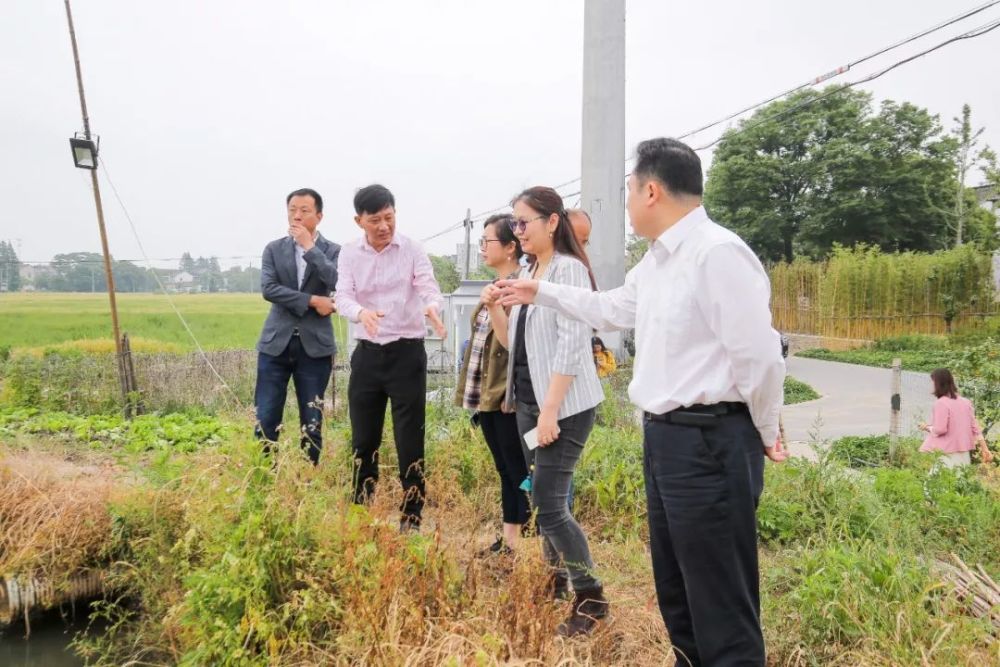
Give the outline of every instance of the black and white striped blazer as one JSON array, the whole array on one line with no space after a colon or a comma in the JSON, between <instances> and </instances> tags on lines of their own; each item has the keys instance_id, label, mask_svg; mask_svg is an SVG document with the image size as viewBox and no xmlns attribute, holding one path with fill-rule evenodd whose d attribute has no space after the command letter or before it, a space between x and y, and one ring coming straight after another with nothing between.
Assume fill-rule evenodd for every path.
<instances>
[{"instance_id":1,"label":"black and white striped blazer","mask_svg":"<svg viewBox=\"0 0 1000 667\"><path fill-rule=\"evenodd\" d=\"M583 322L569 318L550 308L528 305L525 327L525 340L529 371L535 395L541 406L549 387L551 375L555 373L574 376L556 418L563 419L599 405L604 397L602 386L596 372L591 343L592 329ZM575 257L556 253L540 279L558 284L588 288L592 287L586 266ZM513 306L508 319L509 354L505 404L511 410L516 402L513 365L517 323L522 306ZM519 277L530 278L530 271L525 267Z\"/></svg>"}]
</instances>

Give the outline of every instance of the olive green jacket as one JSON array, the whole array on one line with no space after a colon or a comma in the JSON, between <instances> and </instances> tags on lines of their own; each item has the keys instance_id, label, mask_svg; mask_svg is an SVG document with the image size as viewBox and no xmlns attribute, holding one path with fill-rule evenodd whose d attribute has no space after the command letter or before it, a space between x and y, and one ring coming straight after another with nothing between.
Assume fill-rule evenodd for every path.
<instances>
[{"instance_id":1,"label":"olive green jacket","mask_svg":"<svg viewBox=\"0 0 1000 667\"><path fill-rule=\"evenodd\" d=\"M491 412L500 410L505 397L508 361L508 351L500 343L491 329L487 336L482 359L482 379L479 412ZM456 389L455 404L462 408L472 348L472 339L475 333L476 319L484 305L480 302L472 314L469 344L466 347Z\"/></svg>"}]
</instances>

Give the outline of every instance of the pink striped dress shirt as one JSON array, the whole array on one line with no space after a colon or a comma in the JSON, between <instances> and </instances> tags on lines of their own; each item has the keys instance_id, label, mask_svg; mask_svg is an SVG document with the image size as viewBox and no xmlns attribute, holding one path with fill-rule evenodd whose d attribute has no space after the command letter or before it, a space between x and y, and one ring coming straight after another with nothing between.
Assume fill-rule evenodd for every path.
<instances>
[{"instance_id":1,"label":"pink striped dress shirt","mask_svg":"<svg viewBox=\"0 0 1000 667\"><path fill-rule=\"evenodd\" d=\"M980 427L975 417L972 402L962 396L954 399L947 396L943 396L937 399L933 407L933 416L928 435L920 449L925 452L932 451L941 451L945 453L959 453L973 450L981 431Z\"/></svg>"},{"instance_id":2,"label":"pink striped dress shirt","mask_svg":"<svg viewBox=\"0 0 1000 667\"><path fill-rule=\"evenodd\" d=\"M355 338L385 344L404 338L424 338L426 334L424 310L432 304L441 312L443 300L430 260L420 244L396 232L390 244L378 252L370 245L365 237L343 245L339 256L336 300L338 311L351 321ZM364 309L384 312L376 336L372 337L358 321L359 314Z\"/></svg>"}]
</instances>

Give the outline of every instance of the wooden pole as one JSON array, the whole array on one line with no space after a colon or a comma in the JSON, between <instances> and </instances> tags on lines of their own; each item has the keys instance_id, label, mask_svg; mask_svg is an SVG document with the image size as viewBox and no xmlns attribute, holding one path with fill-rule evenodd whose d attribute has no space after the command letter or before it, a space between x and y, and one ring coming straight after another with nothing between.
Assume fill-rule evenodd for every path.
<instances>
[{"instance_id":1,"label":"wooden pole","mask_svg":"<svg viewBox=\"0 0 1000 667\"><path fill-rule=\"evenodd\" d=\"M127 406L129 388L123 353L123 348L117 309L115 288L101 196L96 170L98 157L95 152L94 169L90 170L102 250L111 313L112 325L116 354L116 361L123 400ZM85 138L91 140L92 138L85 96L78 48L69 0L64 0L74 60Z\"/></svg>"},{"instance_id":2,"label":"wooden pole","mask_svg":"<svg viewBox=\"0 0 1000 667\"><path fill-rule=\"evenodd\" d=\"M890 425L890 448L889 455L890 461L895 461L900 429L901 403L901 358L895 358L892 364L891 408Z\"/></svg>"}]
</instances>

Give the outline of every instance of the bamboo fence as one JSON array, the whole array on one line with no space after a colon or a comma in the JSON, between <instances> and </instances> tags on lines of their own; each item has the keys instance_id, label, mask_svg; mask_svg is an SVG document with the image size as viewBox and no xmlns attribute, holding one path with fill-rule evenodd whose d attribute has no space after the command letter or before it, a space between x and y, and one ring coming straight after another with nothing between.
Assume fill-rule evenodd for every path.
<instances>
[{"instance_id":1,"label":"bamboo fence","mask_svg":"<svg viewBox=\"0 0 1000 667\"><path fill-rule=\"evenodd\" d=\"M932 254L918 253L885 254L871 248L837 249L829 260L818 262L804 260L775 264L769 268L772 291L772 311L776 328L783 331L829 337L871 340L909 334L946 334L949 329L974 325L1000 312L993 275L992 258L970 246Z\"/></svg>"}]
</instances>

